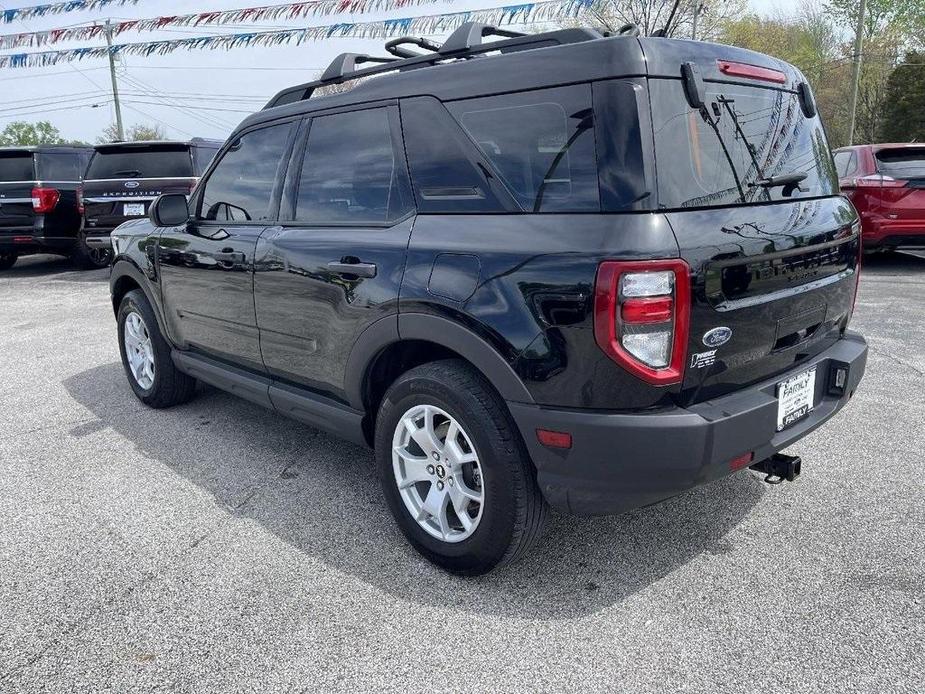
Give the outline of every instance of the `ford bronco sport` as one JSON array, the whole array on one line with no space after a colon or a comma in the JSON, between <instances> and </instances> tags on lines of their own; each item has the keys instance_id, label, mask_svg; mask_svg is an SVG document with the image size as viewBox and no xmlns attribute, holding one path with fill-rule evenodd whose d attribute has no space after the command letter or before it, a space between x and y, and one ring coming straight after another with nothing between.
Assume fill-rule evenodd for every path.
<instances>
[{"instance_id":1,"label":"ford bronco sport","mask_svg":"<svg viewBox=\"0 0 925 694\"><path fill-rule=\"evenodd\" d=\"M88 147L60 145L44 145L29 147L0 147L0 270L10 269L20 256L38 253L47 253L72 256L82 267L98 267L94 252L86 244L81 229L81 218L78 200L78 190L93 150Z\"/></svg>"},{"instance_id":2,"label":"ford bronco sport","mask_svg":"<svg viewBox=\"0 0 925 694\"><path fill-rule=\"evenodd\" d=\"M796 68L762 54L712 44L572 29L527 36L469 23L439 45L408 37L387 43L391 58L342 54L317 81L287 90L238 126L190 197L165 194L153 203L149 217L116 229L111 287L122 356L130 387L150 407L186 402L200 380L360 444L373 445L386 502L405 536L425 556L453 573L478 574L521 556L535 539L549 507L580 514L610 514L648 505L751 466L776 481L798 475L800 459L779 453L828 420L853 396L866 367L867 343L848 329L857 290L860 246L857 214L838 190L834 166L809 87ZM344 94L313 98L316 87L367 77Z\"/></svg>"}]
</instances>

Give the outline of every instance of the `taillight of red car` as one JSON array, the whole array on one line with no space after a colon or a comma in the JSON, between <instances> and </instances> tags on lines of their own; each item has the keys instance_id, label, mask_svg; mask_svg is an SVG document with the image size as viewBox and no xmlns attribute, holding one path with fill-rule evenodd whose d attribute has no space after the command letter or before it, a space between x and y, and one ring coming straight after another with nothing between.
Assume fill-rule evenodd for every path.
<instances>
[{"instance_id":1,"label":"taillight of red car","mask_svg":"<svg viewBox=\"0 0 925 694\"><path fill-rule=\"evenodd\" d=\"M31 199L34 212L38 214L46 214L52 212L57 205L60 199L60 193L57 189L44 187L34 187L31 192Z\"/></svg>"},{"instance_id":2,"label":"taillight of red car","mask_svg":"<svg viewBox=\"0 0 925 694\"><path fill-rule=\"evenodd\" d=\"M690 315L690 269L683 260L655 260L651 261L604 261L599 267L595 286L594 327L596 343L611 359L641 379L654 385L672 385L680 382L683 377L689 333Z\"/></svg>"}]
</instances>

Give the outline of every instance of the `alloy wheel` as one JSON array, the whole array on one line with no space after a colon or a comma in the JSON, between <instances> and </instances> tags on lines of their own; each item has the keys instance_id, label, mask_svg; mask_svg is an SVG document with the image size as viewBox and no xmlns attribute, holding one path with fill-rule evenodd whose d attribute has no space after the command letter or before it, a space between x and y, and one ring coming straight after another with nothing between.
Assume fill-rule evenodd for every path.
<instances>
[{"instance_id":1,"label":"alloy wheel","mask_svg":"<svg viewBox=\"0 0 925 694\"><path fill-rule=\"evenodd\" d=\"M155 366L152 341L146 325L140 314L135 311L130 311L126 316L124 324L124 345L130 371L137 384L144 390L150 389L154 385Z\"/></svg>"},{"instance_id":2,"label":"alloy wheel","mask_svg":"<svg viewBox=\"0 0 925 694\"><path fill-rule=\"evenodd\" d=\"M463 541L474 533L482 517L485 497L484 481L478 455L471 439L457 420L439 407L425 404L412 407L399 420L394 434L392 455L394 476L402 499L409 513L428 534L444 542L454 543Z\"/></svg>"}]
</instances>

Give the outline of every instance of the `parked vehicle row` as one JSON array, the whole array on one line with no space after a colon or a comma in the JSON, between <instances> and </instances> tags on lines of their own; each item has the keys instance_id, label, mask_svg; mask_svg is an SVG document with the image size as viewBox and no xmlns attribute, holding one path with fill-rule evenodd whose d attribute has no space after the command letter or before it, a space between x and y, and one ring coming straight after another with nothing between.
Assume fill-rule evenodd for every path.
<instances>
[{"instance_id":1,"label":"parked vehicle row","mask_svg":"<svg viewBox=\"0 0 925 694\"><path fill-rule=\"evenodd\" d=\"M119 143L94 147L66 146L12 147L0 148L0 270L11 268L19 256L40 253L69 255L83 268L107 267L113 259L108 237L111 230L124 221L145 216L152 201L161 193L180 192L189 194L221 143L197 138L189 141Z\"/></svg>"},{"instance_id":2,"label":"parked vehicle row","mask_svg":"<svg viewBox=\"0 0 925 694\"><path fill-rule=\"evenodd\" d=\"M221 149L191 195L166 193L153 202L149 218L125 223L113 232L112 298L125 374L138 399L155 408L189 401L200 380L360 444L374 446L381 487L393 517L414 548L444 568L462 574L481 574L524 554L537 536L548 507L579 514L617 513L648 505L751 466L773 481L793 480L802 462L780 452L826 422L852 398L865 371L867 345L849 328L858 286L861 243L858 214L839 192L837 175L811 91L799 69L772 57L726 46L626 34L608 38L589 28L525 35L467 23L440 45L408 36L385 45L392 58L344 54L317 81L288 89L240 125ZM318 87L356 81L346 93L315 97Z\"/></svg>"}]
</instances>

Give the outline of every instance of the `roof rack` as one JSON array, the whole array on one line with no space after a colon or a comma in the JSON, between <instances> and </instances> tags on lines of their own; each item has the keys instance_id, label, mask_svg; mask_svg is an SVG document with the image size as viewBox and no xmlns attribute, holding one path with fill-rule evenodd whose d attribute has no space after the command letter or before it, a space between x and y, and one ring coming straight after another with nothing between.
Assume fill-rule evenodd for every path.
<instances>
[{"instance_id":1,"label":"roof rack","mask_svg":"<svg viewBox=\"0 0 925 694\"><path fill-rule=\"evenodd\" d=\"M440 47L424 38L405 36L386 42L385 49L395 57L380 57L354 53L344 53L335 58L322 75L320 79L283 90L271 99L264 109L270 108L309 99L317 88L394 71L403 71L430 66L446 61L476 58L482 54L496 51L506 53L580 42L601 38L601 34L591 29L567 29L538 34L524 34L474 22L463 24L451 34ZM409 43L430 52L421 54L403 47ZM483 39L489 36L497 36L506 39L485 43ZM372 68L356 69L362 63L380 63Z\"/></svg>"}]
</instances>

